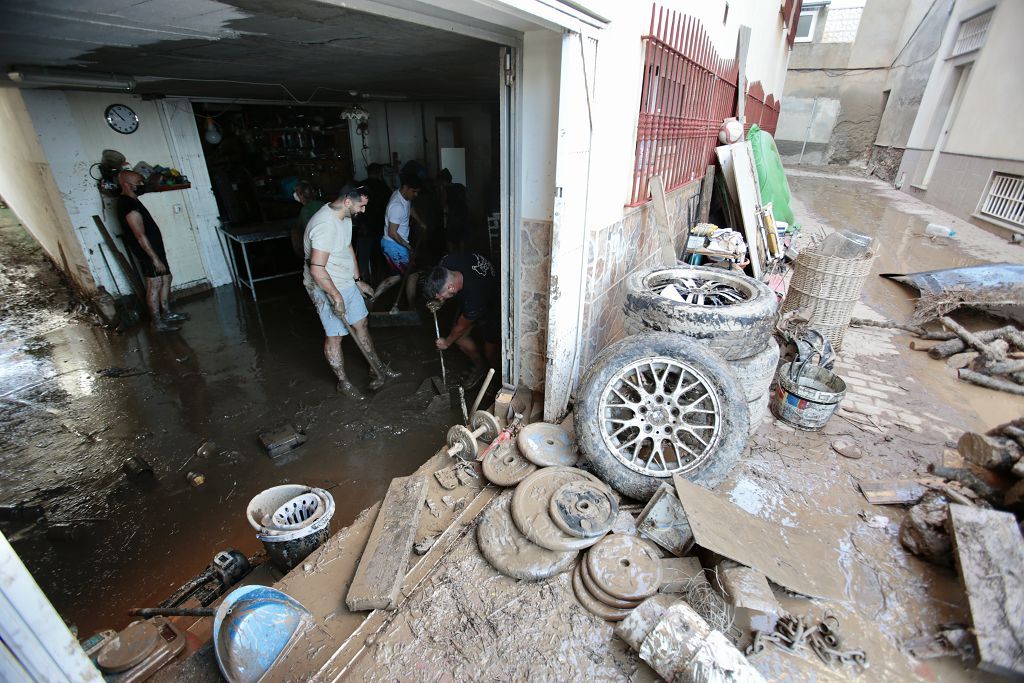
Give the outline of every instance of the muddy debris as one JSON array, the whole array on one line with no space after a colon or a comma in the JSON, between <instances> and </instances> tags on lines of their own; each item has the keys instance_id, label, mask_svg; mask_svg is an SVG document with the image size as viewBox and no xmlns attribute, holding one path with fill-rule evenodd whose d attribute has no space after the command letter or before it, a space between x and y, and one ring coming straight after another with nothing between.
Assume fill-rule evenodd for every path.
<instances>
[{"instance_id":1,"label":"muddy debris","mask_svg":"<svg viewBox=\"0 0 1024 683\"><path fill-rule=\"evenodd\" d=\"M910 552L930 562L944 566L952 566L951 543L946 527L949 501L945 495L936 491L927 491L919 503L911 507L900 528L899 539L902 545Z\"/></svg>"}]
</instances>

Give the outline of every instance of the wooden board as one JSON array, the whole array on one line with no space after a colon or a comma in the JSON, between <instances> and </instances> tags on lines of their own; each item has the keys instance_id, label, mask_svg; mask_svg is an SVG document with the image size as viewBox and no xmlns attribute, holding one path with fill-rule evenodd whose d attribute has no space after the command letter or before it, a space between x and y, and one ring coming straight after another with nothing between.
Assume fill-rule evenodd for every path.
<instances>
[{"instance_id":1,"label":"wooden board","mask_svg":"<svg viewBox=\"0 0 1024 683\"><path fill-rule=\"evenodd\" d=\"M710 207L714 183L715 169L715 165L709 165L706 170L703 182L702 181L698 219L698 223L707 223L709 219Z\"/></svg>"},{"instance_id":2,"label":"wooden board","mask_svg":"<svg viewBox=\"0 0 1024 683\"><path fill-rule=\"evenodd\" d=\"M798 527L784 527L751 515L728 500L675 474L674 483L697 545L759 571L784 588L807 596L845 600L842 575L835 546L824 538Z\"/></svg>"},{"instance_id":3,"label":"wooden board","mask_svg":"<svg viewBox=\"0 0 1024 683\"><path fill-rule=\"evenodd\" d=\"M860 482L859 487L866 500L874 505L917 503L923 496L927 489L915 480L885 480Z\"/></svg>"},{"instance_id":4,"label":"wooden board","mask_svg":"<svg viewBox=\"0 0 1024 683\"><path fill-rule=\"evenodd\" d=\"M760 278L763 268L764 260L762 254L759 224L757 217L760 206L760 198L758 190L756 170L753 164L751 146L748 141L728 146L733 160L733 172L738 200L739 213L742 219L744 236L746 240L751 261L752 274L755 279Z\"/></svg>"},{"instance_id":5,"label":"wooden board","mask_svg":"<svg viewBox=\"0 0 1024 683\"><path fill-rule=\"evenodd\" d=\"M657 237L660 249L662 264L666 267L674 267L678 265L674 247L673 232L667 210L667 205L663 182L660 176L656 175L650 179L650 187L653 203Z\"/></svg>"},{"instance_id":6,"label":"wooden board","mask_svg":"<svg viewBox=\"0 0 1024 683\"><path fill-rule=\"evenodd\" d=\"M380 509L372 531L365 547L346 597L346 605L350 611L364 611L376 609L391 609L396 606L399 596L399 590L408 568L420 513L424 505L427 487L426 478L420 474L408 477L393 479Z\"/></svg>"},{"instance_id":7,"label":"wooden board","mask_svg":"<svg viewBox=\"0 0 1024 683\"><path fill-rule=\"evenodd\" d=\"M1014 514L953 504L949 508L949 523L957 568L968 599L979 669L1009 677L1021 678L1024 674L1024 556L1024 542Z\"/></svg>"}]
</instances>

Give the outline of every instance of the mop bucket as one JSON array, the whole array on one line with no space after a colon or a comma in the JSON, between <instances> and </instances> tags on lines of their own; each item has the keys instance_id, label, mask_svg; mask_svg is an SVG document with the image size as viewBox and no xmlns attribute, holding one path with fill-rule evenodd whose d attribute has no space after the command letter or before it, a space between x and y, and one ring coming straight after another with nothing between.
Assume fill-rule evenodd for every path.
<instances>
[{"instance_id":1,"label":"mop bucket","mask_svg":"<svg viewBox=\"0 0 1024 683\"><path fill-rule=\"evenodd\" d=\"M327 540L330 533L330 523L335 507L333 498L325 489L293 484L273 487L262 492L252 499L247 508L247 517L250 524L257 532L257 538L262 542L271 562L281 571L287 573Z\"/></svg>"},{"instance_id":2,"label":"mop bucket","mask_svg":"<svg viewBox=\"0 0 1024 683\"><path fill-rule=\"evenodd\" d=\"M809 431L817 431L823 428L838 407L846 392L846 383L837 375L822 367L804 363L796 366L792 363L785 363L780 367L777 377L777 383L771 402L772 413L780 420L798 429Z\"/></svg>"}]
</instances>

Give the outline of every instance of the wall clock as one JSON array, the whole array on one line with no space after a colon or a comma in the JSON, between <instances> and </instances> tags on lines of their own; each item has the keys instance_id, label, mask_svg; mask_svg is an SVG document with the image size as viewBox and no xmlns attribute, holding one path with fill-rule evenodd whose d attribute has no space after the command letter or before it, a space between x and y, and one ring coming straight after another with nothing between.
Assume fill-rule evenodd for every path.
<instances>
[{"instance_id":1,"label":"wall clock","mask_svg":"<svg viewBox=\"0 0 1024 683\"><path fill-rule=\"evenodd\" d=\"M124 134L129 134L133 133L138 129L140 121L138 116L129 106L122 104L113 104L108 106L105 112L105 119L108 124L114 131Z\"/></svg>"}]
</instances>

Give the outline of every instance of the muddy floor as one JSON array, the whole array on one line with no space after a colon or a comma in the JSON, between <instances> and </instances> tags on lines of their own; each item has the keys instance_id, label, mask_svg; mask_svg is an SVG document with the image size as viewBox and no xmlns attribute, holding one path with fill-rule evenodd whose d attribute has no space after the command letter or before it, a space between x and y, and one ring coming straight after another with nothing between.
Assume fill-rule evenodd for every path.
<instances>
[{"instance_id":1,"label":"muddy floor","mask_svg":"<svg viewBox=\"0 0 1024 683\"><path fill-rule=\"evenodd\" d=\"M373 333L379 352L404 375L360 405L336 395L333 378L322 356L322 328L299 281L280 280L261 286L259 306L229 285L180 303L191 319L179 333L155 334L141 326L119 335L66 312L68 296L45 257L9 214L0 232L0 505L40 504L46 517L38 521L0 520L2 530L60 614L85 637L100 629L125 627L128 607L153 606L208 566L217 550L235 548L250 556L262 549L245 517L246 503L264 488L284 483L311 484L331 491L337 506L331 527L340 528L384 495L391 478L411 472L438 449L452 418L446 398L433 402L433 391L420 385L439 370L432 326L381 328ZM307 434L305 445L274 461L258 445L258 433L288 422ZM346 364L357 387L367 387L367 366L349 342L345 342ZM121 465L134 455L150 464L153 475L127 476ZM448 354L449 372L464 371L468 366L452 352ZM185 477L190 472L203 474L206 484L194 488ZM208 441L207 455L195 455Z\"/></svg>"},{"instance_id":2,"label":"muddy floor","mask_svg":"<svg viewBox=\"0 0 1024 683\"><path fill-rule=\"evenodd\" d=\"M839 600L801 599L776 591L785 608L794 614L820 617L827 609L837 616L845 646L866 651L868 668L825 666L811 654L791 655L771 647L750 660L769 680L956 681L999 680L971 669L955 657L920 661L909 656L905 642L949 624L967 624L966 601L953 568L932 565L905 552L897 535L905 508L869 505L858 489L859 482L924 476L930 463L940 463L962 431L984 429L1024 413L1024 399L961 384L943 362L908 348L909 337L882 328L849 329L837 369L850 385L844 404L822 432L800 432L766 417L741 462L717 490L743 509L784 529L809 530L832 550L820 560L820 569L841 577L842 596ZM481 557L472 534L467 534L380 633L347 673L354 680L395 680L414 676L426 680L469 678L568 680L649 680L657 677L613 635L610 625L586 612L573 598L568 573L537 583L517 582L499 574ZM856 316L903 321L913 311L913 292L876 275L880 272L909 272L985 262L1024 262L1024 249L942 214L875 181L854 176L794 171L789 177L806 237L848 227L874 235L882 247ZM919 235L928 221L949 224L961 234L957 241L934 241ZM842 456L831 447L840 438L854 440L863 454L855 460ZM995 323L970 314L958 317L976 327Z\"/></svg>"}]
</instances>

